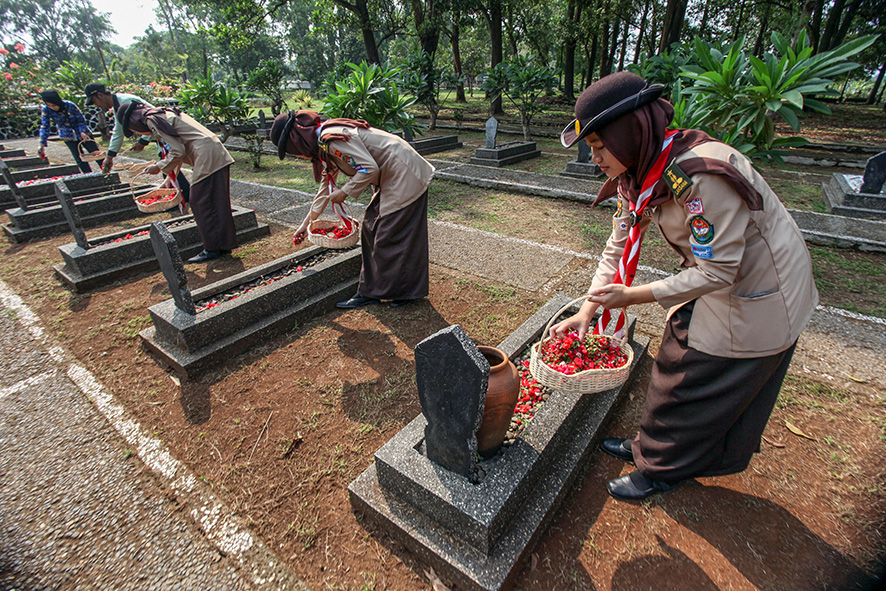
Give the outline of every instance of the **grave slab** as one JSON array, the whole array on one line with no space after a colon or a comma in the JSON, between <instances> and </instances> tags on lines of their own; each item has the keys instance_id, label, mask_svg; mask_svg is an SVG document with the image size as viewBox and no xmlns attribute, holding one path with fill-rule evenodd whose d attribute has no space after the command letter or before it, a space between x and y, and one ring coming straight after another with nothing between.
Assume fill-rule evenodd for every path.
<instances>
[{"instance_id":1,"label":"grave slab","mask_svg":"<svg viewBox=\"0 0 886 591\"><path fill-rule=\"evenodd\" d=\"M27 169L40 168L48 166L48 161L40 158L37 156L20 156L22 157L4 158L3 161L12 169L20 170ZM74 172L79 171L79 167L75 165L69 165L75 168Z\"/></svg>"},{"instance_id":2,"label":"grave slab","mask_svg":"<svg viewBox=\"0 0 886 591\"><path fill-rule=\"evenodd\" d=\"M90 192L94 193L101 190L108 190L114 187L128 186L121 183L118 173L104 175L100 172L79 174L62 179L74 197ZM55 197L53 179L44 179L43 181L18 187L19 192L26 200L30 204L49 202L55 203ZM5 209L12 206L15 202L9 187L4 185L0 189L0 209Z\"/></svg>"},{"instance_id":3,"label":"grave slab","mask_svg":"<svg viewBox=\"0 0 886 591\"><path fill-rule=\"evenodd\" d=\"M590 148L586 142L580 141L578 144L578 155L576 160L568 162L566 169L561 175L573 178L586 179L595 179L603 177L605 175L598 165L590 160L591 156L591 152Z\"/></svg>"},{"instance_id":4,"label":"grave slab","mask_svg":"<svg viewBox=\"0 0 886 591\"><path fill-rule=\"evenodd\" d=\"M30 240L46 238L69 232L69 226L61 207L56 200L55 204L39 204L24 210L20 208L7 209L6 213L10 220L10 224L3 224L2 228L7 237L18 243ZM106 194L102 192L95 195L79 196L71 192L77 210L84 228L97 227L108 223L147 215L137 209L131 192L127 189ZM151 188L142 188L135 191L136 196L146 193Z\"/></svg>"},{"instance_id":5,"label":"grave slab","mask_svg":"<svg viewBox=\"0 0 886 591\"><path fill-rule=\"evenodd\" d=\"M77 292L85 291L147 271L160 268L148 234L151 225L142 225L122 231L93 238L86 249L74 242L58 247L65 264L54 266L56 277ZM192 214L170 220L166 225L176 242L183 257L188 258L202 251L202 242ZM269 225L257 222L254 210L233 206L232 211L238 243L242 244L270 235Z\"/></svg>"},{"instance_id":6,"label":"grave slab","mask_svg":"<svg viewBox=\"0 0 886 591\"><path fill-rule=\"evenodd\" d=\"M831 213L849 217L886 220L886 193L862 193L861 188L864 180L862 175L847 175L840 173L834 173L829 182L822 185L823 193L826 205Z\"/></svg>"},{"instance_id":7,"label":"grave slab","mask_svg":"<svg viewBox=\"0 0 886 591\"><path fill-rule=\"evenodd\" d=\"M460 142L457 135L440 136L430 137L413 140L409 142L420 155L425 155L463 147L463 142Z\"/></svg>"},{"instance_id":8,"label":"grave slab","mask_svg":"<svg viewBox=\"0 0 886 591\"><path fill-rule=\"evenodd\" d=\"M21 149L9 149L0 151L0 159L17 158L26 156L25 150Z\"/></svg>"},{"instance_id":9,"label":"grave slab","mask_svg":"<svg viewBox=\"0 0 886 591\"><path fill-rule=\"evenodd\" d=\"M38 168L32 168L24 170L16 170L12 172L12 180L17 183L37 179L49 179L55 176L65 176L79 173L79 168L74 164L69 165L61 165L45 166ZM7 162L10 168L14 168L8 161Z\"/></svg>"},{"instance_id":10,"label":"grave slab","mask_svg":"<svg viewBox=\"0 0 886 591\"><path fill-rule=\"evenodd\" d=\"M599 394L579 395L554 392L512 446L487 462L485 477L478 485L433 463L421 451L426 420L421 414L377 451L374 464L349 485L349 497L354 509L362 512L436 570L443 580L462 589L497 591L512 585L523 564L570 488L600 436L599 431L613 407L630 385L631 379L625 385ZM497 347L512 359L537 340L551 316L570 299L557 295ZM648 337L630 338L634 356L631 378L648 347ZM635 317L628 323L632 334Z\"/></svg>"},{"instance_id":11,"label":"grave slab","mask_svg":"<svg viewBox=\"0 0 886 591\"><path fill-rule=\"evenodd\" d=\"M170 365L181 375L189 377L246 351L252 346L289 330L310 318L333 309L336 303L356 293L361 264L361 252L359 247L344 251L332 251L319 247L310 247L194 291L192 297L195 302L208 299L240 286L291 267L316 255L331 254L329 258L303 270L194 314L188 314L177 307L173 298L148 308L154 325L139 333L144 345L162 361Z\"/></svg>"},{"instance_id":12,"label":"grave slab","mask_svg":"<svg viewBox=\"0 0 886 591\"><path fill-rule=\"evenodd\" d=\"M536 142L516 141L498 145L493 148L481 148L477 149L475 156L470 159L470 164L500 167L516 163L522 161L540 156L541 152L536 146Z\"/></svg>"}]
</instances>

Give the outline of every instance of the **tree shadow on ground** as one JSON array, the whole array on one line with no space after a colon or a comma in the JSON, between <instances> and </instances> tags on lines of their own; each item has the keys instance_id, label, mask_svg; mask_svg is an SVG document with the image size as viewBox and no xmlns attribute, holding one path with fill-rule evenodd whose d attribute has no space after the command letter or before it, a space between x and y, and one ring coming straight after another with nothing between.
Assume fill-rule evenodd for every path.
<instances>
[{"instance_id":1,"label":"tree shadow on ground","mask_svg":"<svg viewBox=\"0 0 886 591\"><path fill-rule=\"evenodd\" d=\"M659 505L676 522L704 539L760 591L781 591L788 589L834 588L839 589L871 589L875 579L814 532L788 510L774 501L719 486L691 486L682 491L679 502L672 502L670 497L663 497Z\"/></svg>"}]
</instances>

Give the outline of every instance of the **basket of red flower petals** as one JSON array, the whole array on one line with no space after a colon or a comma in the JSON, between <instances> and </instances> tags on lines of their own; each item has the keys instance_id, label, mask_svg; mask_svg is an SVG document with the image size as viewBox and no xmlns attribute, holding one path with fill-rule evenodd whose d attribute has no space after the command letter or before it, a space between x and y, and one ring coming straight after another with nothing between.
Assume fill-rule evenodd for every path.
<instances>
[{"instance_id":1,"label":"basket of red flower petals","mask_svg":"<svg viewBox=\"0 0 886 591\"><path fill-rule=\"evenodd\" d=\"M316 220L309 225L308 237L311 243L327 248L337 249L350 248L358 242L360 237L359 224L346 210L342 204L332 203L332 210L338 217L337 221L324 220L320 219Z\"/></svg>"},{"instance_id":2,"label":"basket of red flower petals","mask_svg":"<svg viewBox=\"0 0 886 591\"><path fill-rule=\"evenodd\" d=\"M633 350L627 341L627 329L622 340L609 335L587 334L583 340L579 339L577 333L573 332L563 337L551 338L549 333L554 321L575 304L584 301L587 296L582 296L569 303L551 318L542 334L542 339L531 347L529 370L534 378L550 389L573 393L596 393L620 386L628 379L633 358Z\"/></svg>"},{"instance_id":3,"label":"basket of red flower petals","mask_svg":"<svg viewBox=\"0 0 886 591\"><path fill-rule=\"evenodd\" d=\"M136 195L133 188L135 177L133 177L130 188L138 210L145 213L158 213L179 205L183 200L183 196L180 188L174 187L157 187L143 194Z\"/></svg>"},{"instance_id":4,"label":"basket of red flower petals","mask_svg":"<svg viewBox=\"0 0 886 591\"><path fill-rule=\"evenodd\" d=\"M79 142L77 147L80 152L80 159L83 161L92 162L102 160L108 155L106 151L99 150L90 153L86 153L81 150L81 146L84 142L93 140L84 140Z\"/></svg>"}]
</instances>

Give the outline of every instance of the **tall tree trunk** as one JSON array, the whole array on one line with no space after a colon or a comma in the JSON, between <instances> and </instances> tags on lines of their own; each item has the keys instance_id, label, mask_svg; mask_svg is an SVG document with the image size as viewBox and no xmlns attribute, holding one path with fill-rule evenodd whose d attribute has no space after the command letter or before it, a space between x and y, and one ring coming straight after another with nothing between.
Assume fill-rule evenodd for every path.
<instances>
[{"instance_id":1,"label":"tall tree trunk","mask_svg":"<svg viewBox=\"0 0 886 591\"><path fill-rule=\"evenodd\" d=\"M884 63L880 69L874 85L866 101L866 104L871 105L875 103L878 91L882 82L884 77L884 73L886 73L886 63Z\"/></svg>"},{"instance_id":2,"label":"tall tree trunk","mask_svg":"<svg viewBox=\"0 0 886 591\"><path fill-rule=\"evenodd\" d=\"M367 61L372 64L381 65L381 61L377 43L375 38L367 2L367 0L354 0L354 5L346 0L332 0L335 4L353 13L356 17L359 24L367 56Z\"/></svg>"},{"instance_id":3,"label":"tall tree trunk","mask_svg":"<svg viewBox=\"0 0 886 591\"><path fill-rule=\"evenodd\" d=\"M709 10L710 0L705 0L703 8L702 16L700 21L699 32L699 37L704 38L706 32L709 15Z\"/></svg>"},{"instance_id":4,"label":"tall tree trunk","mask_svg":"<svg viewBox=\"0 0 886 591\"><path fill-rule=\"evenodd\" d=\"M807 28L809 37L814 53L818 53L821 39L821 26L823 15L823 10L824 0L811 0L813 3L813 9L811 19Z\"/></svg>"},{"instance_id":5,"label":"tall tree trunk","mask_svg":"<svg viewBox=\"0 0 886 591\"><path fill-rule=\"evenodd\" d=\"M840 21L845 5L845 0L835 0L834 6L830 9L826 23L824 32L822 36L820 45L818 49L818 53L830 50L834 47L833 42L839 27Z\"/></svg>"},{"instance_id":6,"label":"tall tree trunk","mask_svg":"<svg viewBox=\"0 0 886 591\"><path fill-rule=\"evenodd\" d=\"M629 23L625 20L623 30L619 62L618 71L623 71L626 54L627 37L628 37L630 30Z\"/></svg>"},{"instance_id":7,"label":"tall tree trunk","mask_svg":"<svg viewBox=\"0 0 886 591\"><path fill-rule=\"evenodd\" d=\"M490 35L491 67L494 67L503 61L503 35L502 14L500 0L491 0L489 6L483 12ZM490 102L490 116L505 114L502 108L502 97L500 95Z\"/></svg>"},{"instance_id":8,"label":"tall tree trunk","mask_svg":"<svg viewBox=\"0 0 886 591\"><path fill-rule=\"evenodd\" d=\"M609 22L608 17L603 22L600 41L600 46L599 75L601 78L609 73L607 69L609 58L608 52L609 50Z\"/></svg>"},{"instance_id":9,"label":"tall tree trunk","mask_svg":"<svg viewBox=\"0 0 886 591\"><path fill-rule=\"evenodd\" d=\"M735 25L733 29L733 35L732 40L733 42L737 41L740 34L740 27L743 22L744 18L744 13L745 3L741 2L739 9L739 13L738 17L735 22Z\"/></svg>"},{"instance_id":10,"label":"tall tree trunk","mask_svg":"<svg viewBox=\"0 0 886 591\"><path fill-rule=\"evenodd\" d=\"M586 86L590 86L595 80L594 75L594 71L597 58L599 39L598 33L595 32L592 39L591 52L588 59L587 78Z\"/></svg>"},{"instance_id":11,"label":"tall tree trunk","mask_svg":"<svg viewBox=\"0 0 886 591\"><path fill-rule=\"evenodd\" d=\"M758 57L761 57L765 35L768 28L768 20L771 7L770 3L766 3L763 12L760 23L760 26L757 38L754 47L752 54Z\"/></svg>"},{"instance_id":12,"label":"tall tree trunk","mask_svg":"<svg viewBox=\"0 0 886 591\"><path fill-rule=\"evenodd\" d=\"M610 46L608 52L607 68L606 69L607 74L613 72L616 54L618 49L619 33L620 35L622 20L618 17L617 17L613 26L610 38Z\"/></svg>"},{"instance_id":13,"label":"tall tree trunk","mask_svg":"<svg viewBox=\"0 0 886 591\"><path fill-rule=\"evenodd\" d=\"M668 0L663 26L663 30L661 40L659 47L659 53L668 49L672 44L680 41L680 36L687 6L689 0Z\"/></svg>"},{"instance_id":14,"label":"tall tree trunk","mask_svg":"<svg viewBox=\"0 0 886 591\"><path fill-rule=\"evenodd\" d=\"M839 28L832 42L832 48L838 47L843 43L851 25L859 9L865 2L865 0L853 0L845 12L842 23Z\"/></svg>"},{"instance_id":15,"label":"tall tree trunk","mask_svg":"<svg viewBox=\"0 0 886 591\"><path fill-rule=\"evenodd\" d=\"M651 0L645 0L644 8L640 22L638 36L634 54L633 63L638 63L642 50L642 44L647 24L647 18Z\"/></svg>"},{"instance_id":16,"label":"tall tree trunk","mask_svg":"<svg viewBox=\"0 0 886 591\"><path fill-rule=\"evenodd\" d=\"M456 87L456 102L463 103L467 102L465 93L463 71L460 52L460 28L458 24L453 24L450 34L450 39L453 58L453 67L455 75L459 77Z\"/></svg>"},{"instance_id":17,"label":"tall tree trunk","mask_svg":"<svg viewBox=\"0 0 886 591\"><path fill-rule=\"evenodd\" d=\"M568 0L567 13L566 17L568 29L564 45L563 85L564 87L564 97L573 103L575 99L574 90L574 77L575 55L576 42L575 37L577 24L575 23L576 4L575 0Z\"/></svg>"}]
</instances>

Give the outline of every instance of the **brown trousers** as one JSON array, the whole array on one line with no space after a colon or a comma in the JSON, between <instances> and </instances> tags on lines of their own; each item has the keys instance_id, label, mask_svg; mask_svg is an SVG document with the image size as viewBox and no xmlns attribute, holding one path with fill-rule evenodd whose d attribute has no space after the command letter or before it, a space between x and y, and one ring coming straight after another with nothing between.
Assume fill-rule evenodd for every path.
<instances>
[{"instance_id":1,"label":"brown trousers","mask_svg":"<svg viewBox=\"0 0 886 591\"><path fill-rule=\"evenodd\" d=\"M193 213L205 250L209 251L232 250L238 246L235 226L231 210L230 193L230 166L227 166L191 185L189 205Z\"/></svg>"},{"instance_id":2,"label":"brown trousers","mask_svg":"<svg viewBox=\"0 0 886 591\"><path fill-rule=\"evenodd\" d=\"M364 296L379 299L419 299L427 296L429 292L429 253L427 219L428 192L426 191L411 204L391 214L379 217L379 199L374 199L366 209L361 232L362 264L358 293Z\"/></svg>"},{"instance_id":3,"label":"brown trousers","mask_svg":"<svg viewBox=\"0 0 886 591\"><path fill-rule=\"evenodd\" d=\"M689 326L694 306L692 301L674 313L668 321L659 352L655 359L638 435L633 444L634 457L638 470L649 478L672 483L692 477L722 475L740 472L747 467L754 452L759 450L762 434L777 398L796 345L776 355L749 359L735 359L711 356L690 348L687 343Z\"/></svg>"}]
</instances>

